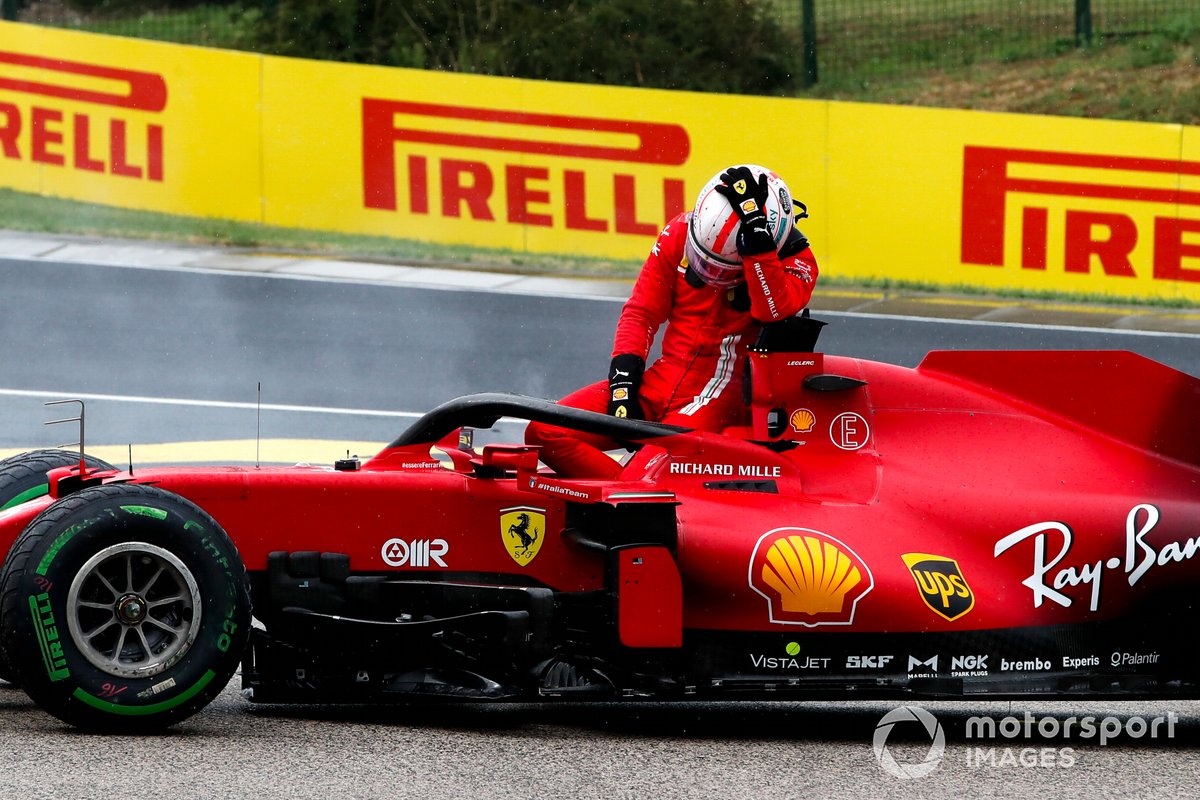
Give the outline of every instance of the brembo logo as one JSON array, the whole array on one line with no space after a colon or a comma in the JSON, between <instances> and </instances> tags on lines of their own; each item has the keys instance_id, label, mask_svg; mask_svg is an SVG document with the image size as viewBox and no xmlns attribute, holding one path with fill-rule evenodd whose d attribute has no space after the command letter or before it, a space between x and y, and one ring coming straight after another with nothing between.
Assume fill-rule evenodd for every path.
<instances>
[{"instance_id":1,"label":"brembo logo","mask_svg":"<svg viewBox=\"0 0 1200 800\"><path fill-rule=\"evenodd\" d=\"M5 158L130 178L163 182L163 126L146 121L146 114L160 114L167 104L167 84L159 74L0 50L0 153ZM86 110L66 111L55 100L83 104Z\"/></svg>"},{"instance_id":2,"label":"brembo logo","mask_svg":"<svg viewBox=\"0 0 1200 800\"><path fill-rule=\"evenodd\" d=\"M653 236L666 221L686 207L684 180L665 169L685 164L691 149L686 129L674 124L424 103L369 97L362 100L364 207L371 209L516 224ZM505 162L496 165L496 153L502 154ZM639 187L639 182L650 180L656 185ZM649 196L661 198L661 203L644 200Z\"/></svg>"},{"instance_id":3,"label":"brembo logo","mask_svg":"<svg viewBox=\"0 0 1200 800\"><path fill-rule=\"evenodd\" d=\"M1200 282L1200 262L1185 264L1186 259L1200 259L1200 218L1175 215L1200 207L1200 192L1179 187L1200 174L1200 162L1147 158L966 146L964 154L961 245L962 263L1005 267L1006 208L1011 201L1020 205L1020 268L1045 272L1051 264L1067 273L1089 274L1096 265L1105 276L1123 278L1149 276L1157 280ZM1065 199L1051 202L1050 198L1081 198L1077 208L1063 207ZM1050 251L1050 242L1062 242L1061 253ZM1166 215L1151 216L1155 204Z\"/></svg>"}]
</instances>

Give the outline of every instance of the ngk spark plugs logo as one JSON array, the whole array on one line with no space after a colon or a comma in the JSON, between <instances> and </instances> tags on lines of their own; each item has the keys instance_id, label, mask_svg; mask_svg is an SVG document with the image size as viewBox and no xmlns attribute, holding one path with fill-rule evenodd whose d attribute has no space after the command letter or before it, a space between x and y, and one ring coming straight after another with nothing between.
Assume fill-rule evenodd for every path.
<instances>
[{"instance_id":1,"label":"ngk spark plugs logo","mask_svg":"<svg viewBox=\"0 0 1200 800\"><path fill-rule=\"evenodd\" d=\"M675 124L437 104L367 97L362 100L363 203L367 209L584 231L652 236L687 204L684 180L672 170L687 162L691 144L685 128Z\"/></svg>"},{"instance_id":2,"label":"ngk spark plugs logo","mask_svg":"<svg viewBox=\"0 0 1200 800\"><path fill-rule=\"evenodd\" d=\"M799 528L780 528L764 534L759 540L752 554L749 571L749 584L754 591L766 599L771 622L815 627L821 625L852 625L857 603L873 588L873 578L867 564L845 544L830 536L814 530Z\"/></svg>"},{"instance_id":3,"label":"ngk spark plugs logo","mask_svg":"<svg viewBox=\"0 0 1200 800\"><path fill-rule=\"evenodd\" d=\"M160 74L0 50L0 153L6 159L111 175L124 179L164 181L164 130L157 120L167 105L167 84Z\"/></svg>"},{"instance_id":4,"label":"ngk spark plugs logo","mask_svg":"<svg viewBox=\"0 0 1200 800\"><path fill-rule=\"evenodd\" d=\"M1200 192L1180 187L1197 185L1200 162L1093 154L967 146L964 151L961 246L961 261L966 264L1019 268L1032 274L1060 271L1065 274L1094 275L1121 280L1144 278L1159 281L1200 282ZM1019 241L1019 254L1006 249L1006 240ZM1017 238L1009 235L1012 224L1020 226Z\"/></svg>"}]
</instances>

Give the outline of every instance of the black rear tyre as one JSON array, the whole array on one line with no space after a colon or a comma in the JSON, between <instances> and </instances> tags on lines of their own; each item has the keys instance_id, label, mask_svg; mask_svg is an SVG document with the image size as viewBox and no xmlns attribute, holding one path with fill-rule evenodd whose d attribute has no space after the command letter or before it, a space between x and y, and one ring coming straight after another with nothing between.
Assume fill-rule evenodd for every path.
<instances>
[{"instance_id":1,"label":"black rear tyre","mask_svg":"<svg viewBox=\"0 0 1200 800\"><path fill-rule=\"evenodd\" d=\"M0 460L0 511L46 494L48 490L47 472L60 467L78 465L80 460L78 452L56 449L47 449L23 453ZM115 469L111 464L85 454L85 463L90 467L105 470Z\"/></svg>"},{"instance_id":2,"label":"black rear tyre","mask_svg":"<svg viewBox=\"0 0 1200 800\"><path fill-rule=\"evenodd\" d=\"M251 622L247 574L234 545L211 517L188 500L155 487L131 484L111 484L86 488L59 501L34 519L14 544L0 576L0 632L4 655L22 688L45 710L76 727L100 732L139 733L155 731L189 717L209 703L233 676L244 650Z\"/></svg>"}]
</instances>

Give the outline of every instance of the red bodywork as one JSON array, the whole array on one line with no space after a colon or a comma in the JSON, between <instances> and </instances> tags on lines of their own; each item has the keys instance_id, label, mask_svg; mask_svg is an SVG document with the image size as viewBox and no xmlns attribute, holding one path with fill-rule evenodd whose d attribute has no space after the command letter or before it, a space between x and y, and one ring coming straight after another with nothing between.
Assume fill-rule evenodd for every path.
<instances>
[{"instance_id":1,"label":"red bodywork","mask_svg":"<svg viewBox=\"0 0 1200 800\"><path fill-rule=\"evenodd\" d=\"M199 504L229 532L251 573L266 571L270 552L322 551L348 554L351 572L459 582L517 583L562 592L612 591L617 599L617 637L628 648L674 648L703 633L758 632L741 654L763 648L780 661L815 652L806 641L832 647L824 671L843 675L856 649L896 654L892 666L905 674L903 655L928 657L918 643L931 640L948 661L955 651L940 639L914 639L894 648L876 635L840 648L828 635L997 632L1121 622L1133 629L1188 613L1200 579L1200 513L1200 380L1128 352L934 352L916 369L809 353L752 353L752 424L720 434L684 432L644 440L616 482L567 481L535 470L536 454L521 446L485 448L482 455L428 442L389 447L356 470L252 467L143 469L102 479L155 484ZM569 530L577 508L604 505L674 510L678 532L670 547L625 550L616 569L602 550L581 546ZM1058 651L1024 654L1066 666L1068 658L1108 662L1126 649L1154 649L1156 642L1069 639ZM45 497L0 514L0 547L6 548L33 516L54 500ZM991 673L1023 654L1005 655L991 638ZM956 652L984 647L978 638Z\"/></svg>"}]
</instances>

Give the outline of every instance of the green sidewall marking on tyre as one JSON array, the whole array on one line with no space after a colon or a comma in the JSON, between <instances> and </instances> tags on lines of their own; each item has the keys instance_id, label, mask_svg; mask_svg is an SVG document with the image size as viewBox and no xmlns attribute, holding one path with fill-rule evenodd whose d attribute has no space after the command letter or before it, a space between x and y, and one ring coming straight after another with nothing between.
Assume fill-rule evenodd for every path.
<instances>
[{"instance_id":1,"label":"green sidewall marking on tyre","mask_svg":"<svg viewBox=\"0 0 1200 800\"><path fill-rule=\"evenodd\" d=\"M64 531L56 538L40 561L35 572L41 576L45 576L53 560L64 546L77 534L97 520L92 519L72 526Z\"/></svg>"},{"instance_id":2,"label":"green sidewall marking on tyre","mask_svg":"<svg viewBox=\"0 0 1200 800\"><path fill-rule=\"evenodd\" d=\"M48 494L48 484L41 484L25 491L17 495L7 502L0 506L0 512L15 507L35 498Z\"/></svg>"},{"instance_id":3,"label":"green sidewall marking on tyre","mask_svg":"<svg viewBox=\"0 0 1200 800\"><path fill-rule=\"evenodd\" d=\"M28 602L40 650L49 679L53 683L71 676L69 671L60 641L56 622L51 609L48 594L44 592L38 595L29 595Z\"/></svg>"},{"instance_id":4,"label":"green sidewall marking on tyre","mask_svg":"<svg viewBox=\"0 0 1200 800\"><path fill-rule=\"evenodd\" d=\"M124 511L131 514L150 517L161 521L166 519L168 515L168 511L153 507L138 505L130 505L119 507Z\"/></svg>"},{"instance_id":5,"label":"green sidewall marking on tyre","mask_svg":"<svg viewBox=\"0 0 1200 800\"><path fill-rule=\"evenodd\" d=\"M136 706L117 704L94 696L81 688L76 688L73 693L73 697L90 706L104 712L124 716L142 716L155 714L170 710L190 700L202 691L217 675L210 669L192 686L173 698L149 705Z\"/></svg>"}]
</instances>

